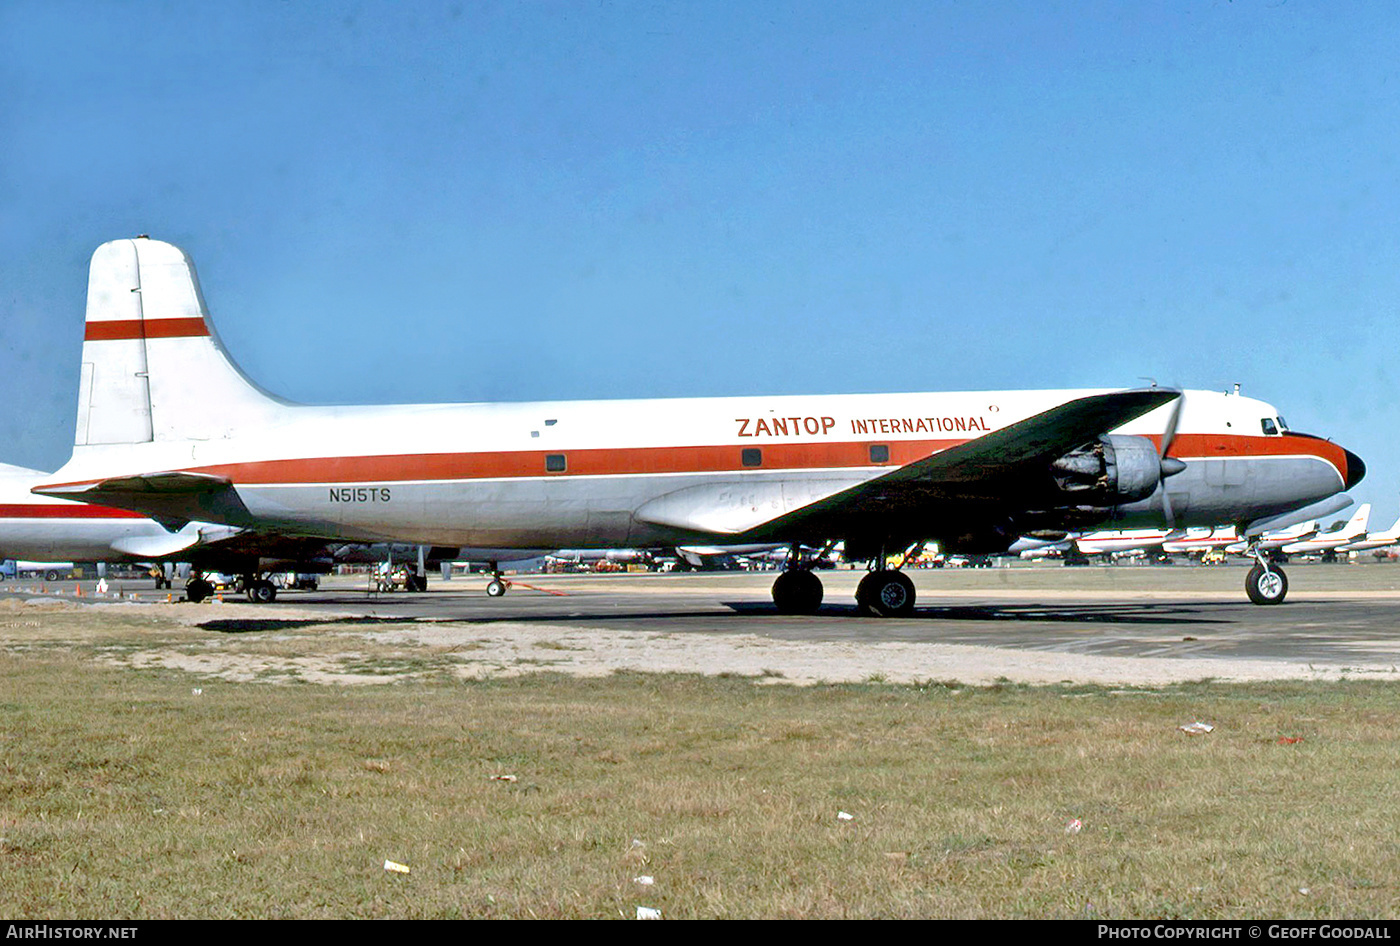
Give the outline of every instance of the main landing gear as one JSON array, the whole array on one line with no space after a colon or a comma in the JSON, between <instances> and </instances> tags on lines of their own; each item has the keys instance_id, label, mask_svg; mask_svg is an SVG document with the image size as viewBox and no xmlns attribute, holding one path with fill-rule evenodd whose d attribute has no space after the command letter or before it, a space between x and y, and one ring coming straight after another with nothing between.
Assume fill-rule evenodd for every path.
<instances>
[{"instance_id":1,"label":"main landing gear","mask_svg":"<svg viewBox=\"0 0 1400 946\"><path fill-rule=\"evenodd\" d=\"M858 609L863 615L879 617L903 617L913 613L916 595L913 583L902 571L886 568L870 571L860 582L855 593Z\"/></svg>"},{"instance_id":2,"label":"main landing gear","mask_svg":"<svg viewBox=\"0 0 1400 946\"><path fill-rule=\"evenodd\" d=\"M781 573L775 581L772 590L772 597L779 612L783 614L797 614L806 615L815 614L821 605L824 591L821 581L810 569L798 566Z\"/></svg>"},{"instance_id":3,"label":"main landing gear","mask_svg":"<svg viewBox=\"0 0 1400 946\"><path fill-rule=\"evenodd\" d=\"M243 591L251 603L271 603L277 598L277 588L269 579L252 574L240 576L236 588ZM201 602L212 596L216 590L215 585L199 572L191 572L185 587L186 600L195 603Z\"/></svg>"},{"instance_id":4,"label":"main landing gear","mask_svg":"<svg viewBox=\"0 0 1400 946\"><path fill-rule=\"evenodd\" d=\"M870 570L860 582L855 593L858 612L866 616L885 617L904 617L913 613L916 595L913 583L901 570L881 567ZM778 611L783 614L804 615L817 613L823 599L823 585L808 563L803 563L799 548L795 546L789 556L789 566L774 582L772 596ZM906 563L922 546L914 546L905 557ZM886 557L882 554L874 561L883 566Z\"/></svg>"},{"instance_id":5,"label":"main landing gear","mask_svg":"<svg viewBox=\"0 0 1400 946\"><path fill-rule=\"evenodd\" d=\"M195 603L202 602L213 594L215 590L213 584L203 577L201 573L192 572L185 586L185 594L188 601Z\"/></svg>"}]
</instances>

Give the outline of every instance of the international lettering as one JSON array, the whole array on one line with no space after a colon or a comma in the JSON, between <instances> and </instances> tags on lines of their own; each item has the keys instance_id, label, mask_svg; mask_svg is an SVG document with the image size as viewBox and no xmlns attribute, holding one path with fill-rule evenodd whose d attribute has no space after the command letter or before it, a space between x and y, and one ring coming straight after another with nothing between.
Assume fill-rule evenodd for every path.
<instances>
[{"instance_id":1,"label":"international lettering","mask_svg":"<svg viewBox=\"0 0 1400 946\"><path fill-rule=\"evenodd\" d=\"M983 416L951 416L940 417L863 418L851 420L851 433L855 435L876 435L933 433L988 432L992 430Z\"/></svg>"}]
</instances>

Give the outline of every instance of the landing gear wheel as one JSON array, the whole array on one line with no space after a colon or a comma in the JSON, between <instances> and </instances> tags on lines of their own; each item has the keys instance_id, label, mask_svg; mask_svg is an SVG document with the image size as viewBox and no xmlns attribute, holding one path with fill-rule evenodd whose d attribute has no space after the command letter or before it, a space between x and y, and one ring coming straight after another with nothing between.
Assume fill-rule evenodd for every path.
<instances>
[{"instance_id":1,"label":"landing gear wheel","mask_svg":"<svg viewBox=\"0 0 1400 946\"><path fill-rule=\"evenodd\" d=\"M780 614L815 614L820 607L823 597L823 587L820 579L807 569L794 569L780 574L775 581L772 590L772 597Z\"/></svg>"},{"instance_id":2,"label":"landing gear wheel","mask_svg":"<svg viewBox=\"0 0 1400 946\"><path fill-rule=\"evenodd\" d=\"M1255 565L1248 574L1245 586L1249 598L1255 605L1275 605L1284 602L1288 589L1288 583L1285 573L1279 567L1272 567L1266 571L1261 565Z\"/></svg>"},{"instance_id":3,"label":"landing gear wheel","mask_svg":"<svg viewBox=\"0 0 1400 946\"><path fill-rule=\"evenodd\" d=\"M202 579L193 579L188 581L185 587L185 591L187 600L194 603L202 602L212 594L214 589L211 583Z\"/></svg>"},{"instance_id":4,"label":"landing gear wheel","mask_svg":"<svg viewBox=\"0 0 1400 946\"><path fill-rule=\"evenodd\" d=\"M912 581L900 571L887 569L870 572L862 579L856 591L856 598L859 610L872 616L885 617L903 617L913 613L916 594Z\"/></svg>"},{"instance_id":5,"label":"landing gear wheel","mask_svg":"<svg viewBox=\"0 0 1400 946\"><path fill-rule=\"evenodd\" d=\"M250 601L254 603L270 603L274 601L277 593L276 588L269 580L260 579L253 582L248 588L247 595Z\"/></svg>"},{"instance_id":6,"label":"landing gear wheel","mask_svg":"<svg viewBox=\"0 0 1400 946\"><path fill-rule=\"evenodd\" d=\"M493 579L486 585L486 592L489 597L502 597L506 592L506 586L504 582L499 579Z\"/></svg>"}]
</instances>

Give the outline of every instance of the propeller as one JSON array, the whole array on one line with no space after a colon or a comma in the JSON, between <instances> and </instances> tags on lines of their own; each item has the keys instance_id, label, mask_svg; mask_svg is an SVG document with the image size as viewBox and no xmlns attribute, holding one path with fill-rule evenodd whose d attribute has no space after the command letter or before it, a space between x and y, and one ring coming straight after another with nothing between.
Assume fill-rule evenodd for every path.
<instances>
[{"instance_id":1,"label":"propeller","mask_svg":"<svg viewBox=\"0 0 1400 946\"><path fill-rule=\"evenodd\" d=\"M1168 530L1175 529L1175 518L1166 484L1166 479L1183 471L1188 467L1184 462L1168 455L1175 438L1185 400L1185 390L1178 392L1170 413L1162 436L1159 456L1161 476L1162 502Z\"/></svg>"}]
</instances>

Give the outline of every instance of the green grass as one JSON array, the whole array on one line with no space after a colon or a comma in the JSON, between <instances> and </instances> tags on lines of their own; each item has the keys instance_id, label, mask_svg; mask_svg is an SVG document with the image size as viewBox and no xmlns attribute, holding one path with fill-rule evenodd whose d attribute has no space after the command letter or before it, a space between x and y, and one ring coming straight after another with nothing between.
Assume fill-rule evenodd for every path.
<instances>
[{"instance_id":1,"label":"green grass","mask_svg":"<svg viewBox=\"0 0 1400 946\"><path fill-rule=\"evenodd\" d=\"M633 917L639 904L673 917L1387 917L1396 915L1400 828L1396 783L1400 690L1388 683L1195 685L1126 693L1086 687L841 685L797 688L742 678L625 674L586 680L547 674L469 682L431 671L375 686L321 686L261 680L231 682L177 671L113 668L97 658L130 643L233 646L226 637L119 623L85 638L0 652L0 915L11 917ZM423 669L396 651L378 671L362 639L345 644L371 674ZM1213 735L1189 738L1175 727L1199 719L1216 725ZM384 871L385 859L410 865L408 876ZM308 629L305 649L333 647Z\"/></svg>"}]
</instances>

